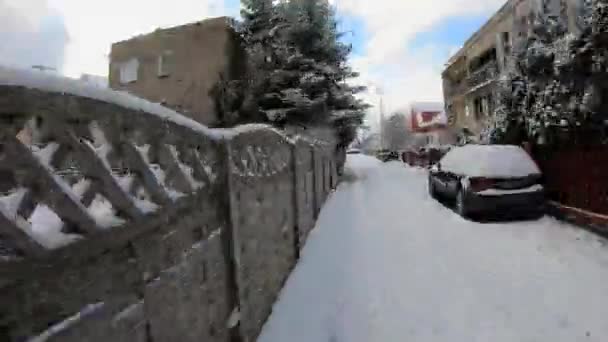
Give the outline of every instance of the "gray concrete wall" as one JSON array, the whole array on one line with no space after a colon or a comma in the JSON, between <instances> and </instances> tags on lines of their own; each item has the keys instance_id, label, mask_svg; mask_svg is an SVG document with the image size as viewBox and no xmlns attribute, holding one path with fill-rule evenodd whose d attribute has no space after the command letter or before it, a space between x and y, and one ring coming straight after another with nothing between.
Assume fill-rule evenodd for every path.
<instances>
[{"instance_id":1,"label":"gray concrete wall","mask_svg":"<svg viewBox=\"0 0 608 342\"><path fill-rule=\"evenodd\" d=\"M75 96L49 93L14 86L0 86L0 117L13 119L0 126L3 148L0 152L1 190L26 189L13 215L0 209L0 328L0 341L87 341L92 342L255 341L283 285L294 265L319 212L332 188L338 185L334 145L303 138L294 140L269 127L257 126L203 133L195 127L112 104ZM57 248L44 247L36 237L24 234L22 228L33 208L45 203L65 223L63 231L79 236L78 240ZM104 195L123 222L117 226L103 228L87 209L95 195ZM143 191L158 208L152 212L144 212L135 204ZM40 160L32 151L59 145L56 153ZM82 195L76 195L73 185L85 179L93 185ZM94 148L101 133L106 141L103 148ZM126 173L133 179L126 185L123 177Z\"/></svg>"},{"instance_id":2,"label":"gray concrete wall","mask_svg":"<svg viewBox=\"0 0 608 342\"><path fill-rule=\"evenodd\" d=\"M299 249L303 248L307 237L314 226L315 220L315 186L314 153L314 148L309 144L302 140L298 140L294 148L295 164L296 203L298 221L297 223L299 237Z\"/></svg>"},{"instance_id":3,"label":"gray concrete wall","mask_svg":"<svg viewBox=\"0 0 608 342\"><path fill-rule=\"evenodd\" d=\"M272 130L243 133L230 142L230 172L232 232L241 315L247 318L242 320L240 328L245 340L254 341L270 312L275 299L296 261L296 223L294 198L293 194L295 190L292 147L284 137Z\"/></svg>"}]
</instances>

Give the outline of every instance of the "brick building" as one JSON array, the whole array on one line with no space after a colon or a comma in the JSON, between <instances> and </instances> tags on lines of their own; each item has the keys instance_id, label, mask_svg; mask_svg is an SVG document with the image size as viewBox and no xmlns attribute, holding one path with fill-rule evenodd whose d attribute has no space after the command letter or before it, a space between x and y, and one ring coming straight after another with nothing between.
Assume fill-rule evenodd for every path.
<instances>
[{"instance_id":1,"label":"brick building","mask_svg":"<svg viewBox=\"0 0 608 342\"><path fill-rule=\"evenodd\" d=\"M123 90L151 101L161 103L182 113L205 125L214 126L221 124L222 120L218 113L212 92L220 80L238 78L245 70L245 55L230 24L230 18L220 17L166 29L159 29L150 33L112 44L110 59L109 82L111 89Z\"/></svg>"}]
</instances>

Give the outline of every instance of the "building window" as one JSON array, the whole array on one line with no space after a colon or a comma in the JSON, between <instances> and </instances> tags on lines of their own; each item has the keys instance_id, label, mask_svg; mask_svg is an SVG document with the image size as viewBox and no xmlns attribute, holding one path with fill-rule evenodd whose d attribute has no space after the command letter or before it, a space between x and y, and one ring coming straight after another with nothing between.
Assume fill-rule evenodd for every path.
<instances>
[{"instance_id":1,"label":"building window","mask_svg":"<svg viewBox=\"0 0 608 342\"><path fill-rule=\"evenodd\" d=\"M121 84L134 83L138 78L139 62L137 58L133 58L125 62L121 63L119 67L120 76L120 80Z\"/></svg>"},{"instance_id":2,"label":"building window","mask_svg":"<svg viewBox=\"0 0 608 342\"><path fill-rule=\"evenodd\" d=\"M483 111L482 98L475 98L474 101L474 115L476 119L479 119L482 115Z\"/></svg>"},{"instance_id":3,"label":"building window","mask_svg":"<svg viewBox=\"0 0 608 342\"><path fill-rule=\"evenodd\" d=\"M481 99L481 113L484 117L485 116L489 113L489 99L486 97L485 97Z\"/></svg>"},{"instance_id":4,"label":"building window","mask_svg":"<svg viewBox=\"0 0 608 342\"><path fill-rule=\"evenodd\" d=\"M493 113L495 106L494 102L494 98L493 98L492 94L488 94L487 99L487 114L489 114L489 115Z\"/></svg>"},{"instance_id":5,"label":"building window","mask_svg":"<svg viewBox=\"0 0 608 342\"><path fill-rule=\"evenodd\" d=\"M502 32L502 39L503 43L505 46L509 46L510 44L510 33L508 32Z\"/></svg>"},{"instance_id":6,"label":"building window","mask_svg":"<svg viewBox=\"0 0 608 342\"><path fill-rule=\"evenodd\" d=\"M166 50L159 56L158 61L158 77L167 77L172 73L174 72L174 58L173 51L169 50Z\"/></svg>"},{"instance_id":7,"label":"building window","mask_svg":"<svg viewBox=\"0 0 608 342\"><path fill-rule=\"evenodd\" d=\"M511 45L512 47L510 33L508 32L502 32L502 40L504 52L505 56L511 54Z\"/></svg>"}]
</instances>

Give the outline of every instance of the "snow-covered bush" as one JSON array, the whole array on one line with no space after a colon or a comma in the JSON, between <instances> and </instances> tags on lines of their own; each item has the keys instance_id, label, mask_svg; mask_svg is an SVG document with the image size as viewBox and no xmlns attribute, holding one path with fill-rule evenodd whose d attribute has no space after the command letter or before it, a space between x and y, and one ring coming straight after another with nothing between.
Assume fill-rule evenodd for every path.
<instances>
[{"instance_id":1,"label":"snow-covered bush","mask_svg":"<svg viewBox=\"0 0 608 342\"><path fill-rule=\"evenodd\" d=\"M602 109L606 101L601 96L607 89L603 80L608 76L607 61L608 51L607 26L608 19L607 0L584 1L581 33L577 36L567 33L564 20L556 16L538 14L535 21L532 35L520 43L514 53L515 63L501 82L498 99L498 104L494 117L487 123L487 127L482 134L485 141L491 143L519 143L525 140L553 144L577 142L584 143L606 143L608 129L606 123L608 116Z\"/></svg>"}]
</instances>

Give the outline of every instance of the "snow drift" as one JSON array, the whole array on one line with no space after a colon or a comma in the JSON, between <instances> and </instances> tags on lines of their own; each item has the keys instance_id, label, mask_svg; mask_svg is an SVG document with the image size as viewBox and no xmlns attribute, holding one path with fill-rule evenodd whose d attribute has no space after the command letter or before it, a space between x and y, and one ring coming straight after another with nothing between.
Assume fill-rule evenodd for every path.
<instances>
[{"instance_id":1,"label":"snow drift","mask_svg":"<svg viewBox=\"0 0 608 342\"><path fill-rule=\"evenodd\" d=\"M382 163L377 159L373 157L359 154L349 155L348 154L344 170L344 175L343 180L348 182L352 182L358 180L365 179L369 173L378 168Z\"/></svg>"}]
</instances>

